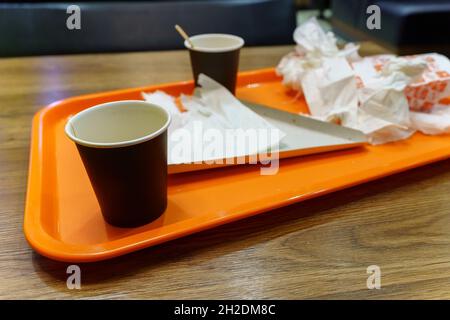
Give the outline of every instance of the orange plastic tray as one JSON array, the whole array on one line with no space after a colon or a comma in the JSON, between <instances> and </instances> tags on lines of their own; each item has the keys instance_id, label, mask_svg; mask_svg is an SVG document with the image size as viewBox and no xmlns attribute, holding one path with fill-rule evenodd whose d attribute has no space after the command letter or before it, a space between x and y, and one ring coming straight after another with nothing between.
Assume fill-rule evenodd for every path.
<instances>
[{"instance_id":1,"label":"orange plastic tray","mask_svg":"<svg viewBox=\"0 0 450 320\"><path fill-rule=\"evenodd\" d=\"M338 190L449 157L450 153L450 136L428 136L416 134L408 140L381 146L370 146L316 155L281 160L279 174L261 177L258 165L247 165L172 175L169 178L167 211L153 223L135 229L123 229L112 227L103 221L95 196L75 146L65 135L63 128L68 117L84 109L99 103L128 99L141 99L141 91L163 90L170 94L191 93L193 89L193 82L181 82L81 96L53 103L35 114L33 123L28 187L25 212L24 229L27 240L36 251L52 259L71 262L89 262L111 258L266 211ZM304 101L295 99L295 94L284 87L272 68L239 74L237 97L293 112L308 111Z\"/></svg>"}]
</instances>

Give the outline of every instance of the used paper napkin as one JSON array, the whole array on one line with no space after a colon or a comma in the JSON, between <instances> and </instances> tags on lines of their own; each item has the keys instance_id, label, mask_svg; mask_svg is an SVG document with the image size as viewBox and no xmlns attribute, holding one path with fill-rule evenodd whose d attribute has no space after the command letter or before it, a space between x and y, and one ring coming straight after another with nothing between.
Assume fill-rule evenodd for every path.
<instances>
[{"instance_id":1,"label":"used paper napkin","mask_svg":"<svg viewBox=\"0 0 450 320\"><path fill-rule=\"evenodd\" d=\"M342 50L337 47L335 36L330 32L326 33L320 26L316 19L312 18L297 28L294 33L294 39L297 44L295 51L282 58L277 68L277 73L282 76L284 84L302 92L308 105L311 116L322 120L335 122L364 132L371 144L379 144L408 138L417 130L430 134L448 133L450 120L447 111L439 106L435 108L442 97L450 94L446 88L450 89L450 64L447 58L436 54L402 57L390 55L362 58L357 54L358 47L350 43ZM424 97L423 86L428 86L425 109L424 102L417 102L418 91ZM429 93L434 88L434 93Z\"/></svg>"},{"instance_id":2,"label":"used paper napkin","mask_svg":"<svg viewBox=\"0 0 450 320\"><path fill-rule=\"evenodd\" d=\"M204 74L200 74L198 82L201 87L197 88L192 96L182 94L179 98L186 112L181 112L176 105L175 98L161 91L150 93L142 93L145 100L163 107L171 113L172 121L168 130L169 137L168 141L169 163L191 163L211 160L228 156L237 157L264 152L268 150L274 151L285 134L244 105L224 87ZM245 134L249 130L253 130L259 133L267 133L271 136L258 135L258 141L254 144L239 139L235 140L241 145L234 146L232 151L224 140L224 153L207 154L203 152L195 152L195 149L208 150L209 141L203 136L210 128L224 137L228 134L234 135ZM195 146L189 155L171 152L179 142L177 135L181 132L191 134L195 141L191 141Z\"/></svg>"}]
</instances>

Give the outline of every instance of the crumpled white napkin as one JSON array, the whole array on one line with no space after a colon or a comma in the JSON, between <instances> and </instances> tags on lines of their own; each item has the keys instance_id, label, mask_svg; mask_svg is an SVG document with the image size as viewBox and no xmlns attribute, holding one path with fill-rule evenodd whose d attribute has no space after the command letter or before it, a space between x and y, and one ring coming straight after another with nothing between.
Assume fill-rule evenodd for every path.
<instances>
[{"instance_id":1,"label":"crumpled white napkin","mask_svg":"<svg viewBox=\"0 0 450 320\"><path fill-rule=\"evenodd\" d=\"M450 106L446 106L441 108L440 107L433 109L433 113L415 112L410 112L410 118L412 127L416 128L422 132L429 135L437 135L445 133L450 133Z\"/></svg>"},{"instance_id":2,"label":"crumpled white napkin","mask_svg":"<svg viewBox=\"0 0 450 320\"><path fill-rule=\"evenodd\" d=\"M179 141L175 138L177 130L188 130L196 139L194 132L201 126L203 133L209 129L219 130L225 137L225 129L234 134L240 134L248 129L257 131L262 129L276 134L264 139L259 136L256 144L243 143L246 141L237 141L243 145L235 146L234 150L225 150L226 155L231 154L236 157L263 152L267 150L277 150L279 144L285 134L281 131L244 105L223 86L204 74L200 74L198 80L201 87L196 89L193 96L181 95L180 100L186 112L181 112L176 105L175 98L161 91L150 93L142 93L144 100L160 106L169 111L172 117L172 121L168 129L168 139L169 163L189 163L207 161L225 156L225 154L217 155L200 154L193 151L189 156L182 156L178 154L176 158L171 151ZM207 150L209 142L201 138L192 142L197 145L202 143L201 150Z\"/></svg>"},{"instance_id":3,"label":"crumpled white napkin","mask_svg":"<svg viewBox=\"0 0 450 320\"><path fill-rule=\"evenodd\" d=\"M366 134L370 143L379 144L409 138L417 129L428 134L448 133L450 120L444 110L431 114L427 114L409 111L409 105L404 92L405 88L419 77L427 67L427 63L422 59L408 59L394 56L385 64L380 72L362 81L359 73L364 66L364 60L357 53L358 47L349 43L344 49L339 50L334 36L331 32L325 33L314 17L297 28L294 33L294 39L297 44L295 51L282 58L277 68L277 73L283 77L283 83L303 93L312 116L321 120L339 123L344 126L360 130Z\"/></svg>"},{"instance_id":4,"label":"crumpled white napkin","mask_svg":"<svg viewBox=\"0 0 450 320\"><path fill-rule=\"evenodd\" d=\"M347 58L350 60L356 60L360 58L356 51L360 48L352 43L348 44L343 50L339 50L336 44L336 38L332 32L326 33L320 26L315 18L311 18L304 23L294 31L294 39L297 44L294 52L290 53L284 57L282 59L277 67L277 72L283 76L283 83L292 87L298 90L302 90L301 82L304 75L310 71L321 67L324 59L329 58Z\"/></svg>"}]
</instances>

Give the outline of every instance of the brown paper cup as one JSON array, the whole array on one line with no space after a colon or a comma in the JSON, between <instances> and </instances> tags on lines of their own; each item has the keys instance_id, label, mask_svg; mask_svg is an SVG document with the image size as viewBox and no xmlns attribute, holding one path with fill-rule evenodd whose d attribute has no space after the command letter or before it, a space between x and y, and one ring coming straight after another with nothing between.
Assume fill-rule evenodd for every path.
<instances>
[{"instance_id":1,"label":"brown paper cup","mask_svg":"<svg viewBox=\"0 0 450 320\"><path fill-rule=\"evenodd\" d=\"M230 92L235 93L236 81L239 63L239 56L240 50L244 44L244 40L237 36L226 34L201 34L189 38L194 45L192 48L188 41L185 41L185 47L189 49L190 56L193 75L196 85L198 85L198 75L202 73L212 78L227 88Z\"/></svg>"},{"instance_id":2,"label":"brown paper cup","mask_svg":"<svg viewBox=\"0 0 450 320\"><path fill-rule=\"evenodd\" d=\"M109 224L119 227L136 227L151 222L157 218L165 211L167 204L167 129L171 119L169 113L161 107L146 102L130 100L106 103L84 110L69 119L65 127L66 134L76 145L98 200L104 218Z\"/></svg>"}]
</instances>

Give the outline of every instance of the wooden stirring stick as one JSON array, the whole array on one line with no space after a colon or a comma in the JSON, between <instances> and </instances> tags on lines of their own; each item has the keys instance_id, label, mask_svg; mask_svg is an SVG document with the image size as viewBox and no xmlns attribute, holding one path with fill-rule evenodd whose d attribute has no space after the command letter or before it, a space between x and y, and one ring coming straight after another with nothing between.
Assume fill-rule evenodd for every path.
<instances>
[{"instance_id":1,"label":"wooden stirring stick","mask_svg":"<svg viewBox=\"0 0 450 320\"><path fill-rule=\"evenodd\" d=\"M175 28L180 35L188 42L192 49L193 47L194 49L194 46L192 42L187 34L179 25L175 25Z\"/></svg>"}]
</instances>

